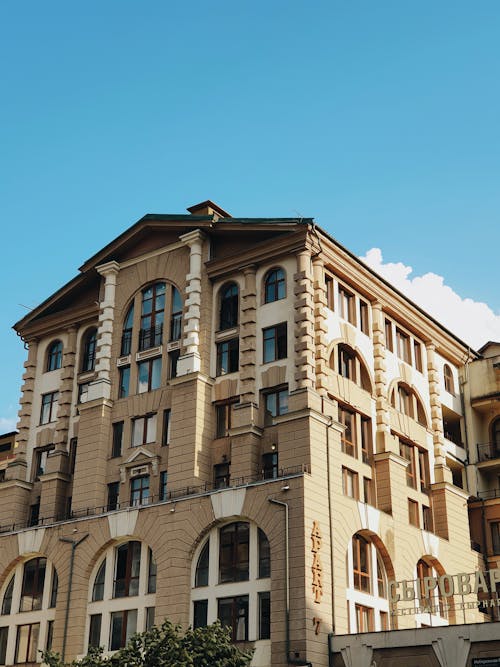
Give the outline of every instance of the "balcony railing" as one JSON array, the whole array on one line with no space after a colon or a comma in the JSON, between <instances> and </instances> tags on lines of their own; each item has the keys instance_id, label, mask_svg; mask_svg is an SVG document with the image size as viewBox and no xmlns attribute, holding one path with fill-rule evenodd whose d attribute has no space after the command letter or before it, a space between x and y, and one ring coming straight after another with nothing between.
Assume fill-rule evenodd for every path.
<instances>
[{"instance_id":1,"label":"balcony railing","mask_svg":"<svg viewBox=\"0 0 500 667\"><path fill-rule=\"evenodd\" d=\"M153 327L145 329L141 329L139 333L139 351L141 351L160 346L162 342L163 332L163 322Z\"/></svg>"},{"instance_id":2,"label":"balcony railing","mask_svg":"<svg viewBox=\"0 0 500 667\"><path fill-rule=\"evenodd\" d=\"M496 489L491 489L483 491L478 491L477 493L477 497L483 500L493 499L498 498L500 498L500 488L494 488Z\"/></svg>"},{"instance_id":3,"label":"balcony railing","mask_svg":"<svg viewBox=\"0 0 500 667\"><path fill-rule=\"evenodd\" d=\"M72 510L61 515L45 517L38 517L37 523L33 523L33 517L29 520L22 522L5 524L0 526L0 533L7 533L29 528L42 527L61 522L102 515L112 511L150 506L167 501L174 501L191 496L202 495L220 490L214 482L207 482L202 484L180 488L168 491L158 496L152 495L142 499L141 503L133 502L128 499L124 501L119 501L96 507L89 507L79 510ZM281 479L297 477L310 472L309 465L302 465L279 469L277 477L266 480L262 472L257 475L230 479L226 488L232 488L245 487L264 482L271 483Z\"/></svg>"},{"instance_id":4,"label":"balcony railing","mask_svg":"<svg viewBox=\"0 0 500 667\"><path fill-rule=\"evenodd\" d=\"M482 462L496 459L500 458L500 448L498 444L494 442L478 444L477 445L478 462Z\"/></svg>"}]
</instances>

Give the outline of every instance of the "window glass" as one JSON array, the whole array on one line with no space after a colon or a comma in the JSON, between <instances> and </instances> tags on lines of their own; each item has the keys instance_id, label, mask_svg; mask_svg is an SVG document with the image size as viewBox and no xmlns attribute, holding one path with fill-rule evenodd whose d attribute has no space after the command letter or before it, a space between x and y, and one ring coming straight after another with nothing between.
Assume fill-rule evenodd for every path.
<instances>
[{"instance_id":1,"label":"window glass","mask_svg":"<svg viewBox=\"0 0 500 667\"><path fill-rule=\"evenodd\" d=\"M112 423L112 457L118 457L122 455L123 433L124 421Z\"/></svg>"},{"instance_id":2,"label":"window glass","mask_svg":"<svg viewBox=\"0 0 500 667\"><path fill-rule=\"evenodd\" d=\"M81 371L85 372L94 370L95 364L95 360L97 340L97 329L91 329L85 336L83 349Z\"/></svg>"},{"instance_id":3,"label":"window glass","mask_svg":"<svg viewBox=\"0 0 500 667\"><path fill-rule=\"evenodd\" d=\"M287 357L287 323L281 323L275 326L263 329L263 362L266 363Z\"/></svg>"},{"instance_id":4,"label":"window glass","mask_svg":"<svg viewBox=\"0 0 500 667\"><path fill-rule=\"evenodd\" d=\"M20 607L20 611L35 611L42 609L42 601L45 578L46 566L46 558L35 558L25 563L24 567Z\"/></svg>"},{"instance_id":5,"label":"window glass","mask_svg":"<svg viewBox=\"0 0 500 667\"><path fill-rule=\"evenodd\" d=\"M38 639L39 637L40 623L31 623L33 624L20 625L17 629L17 635L15 661L17 663L33 663L37 662Z\"/></svg>"},{"instance_id":6,"label":"window glass","mask_svg":"<svg viewBox=\"0 0 500 667\"><path fill-rule=\"evenodd\" d=\"M100 641L102 618L102 614L94 614L90 616L89 636L88 643L89 647L97 647L100 645Z\"/></svg>"},{"instance_id":7,"label":"window glass","mask_svg":"<svg viewBox=\"0 0 500 667\"><path fill-rule=\"evenodd\" d=\"M5 665L6 661L6 655L9 627L0 627L0 665Z\"/></svg>"},{"instance_id":8,"label":"window glass","mask_svg":"<svg viewBox=\"0 0 500 667\"><path fill-rule=\"evenodd\" d=\"M62 364L62 356L63 346L61 341L56 341L50 344L48 350L46 371L52 371L61 368Z\"/></svg>"},{"instance_id":9,"label":"window glass","mask_svg":"<svg viewBox=\"0 0 500 667\"><path fill-rule=\"evenodd\" d=\"M237 597L218 599L218 617L222 625L230 628L232 641L248 641L248 596L241 596Z\"/></svg>"},{"instance_id":10,"label":"window glass","mask_svg":"<svg viewBox=\"0 0 500 667\"><path fill-rule=\"evenodd\" d=\"M124 323L122 334L121 347L120 356L127 356L130 354L131 350L132 333L134 314L134 305L132 304L129 309L126 317Z\"/></svg>"},{"instance_id":11,"label":"window glass","mask_svg":"<svg viewBox=\"0 0 500 667\"><path fill-rule=\"evenodd\" d=\"M244 522L236 522L220 528L219 570L219 577L220 583L248 580L249 572L249 524Z\"/></svg>"},{"instance_id":12,"label":"window glass","mask_svg":"<svg viewBox=\"0 0 500 667\"><path fill-rule=\"evenodd\" d=\"M207 626L208 600L196 600L193 604L194 609L193 618L193 628L195 629Z\"/></svg>"},{"instance_id":13,"label":"window glass","mask_svg":"<svg viewBox=\"0 0 500 667\"><path fill-rule=\"evenodd\" d=\"M140 564L141 556L141 543L136 541L131 541L116 547L115 558L115 571L114 590L113 597L117 598L122 597L134 596L138 594Z\"/></svg>"},{"instance_id":14,"label":"window glass","mask_svg":"<svg viewBox=\"0 0 500 667\"><path fill-rule=\"evenodd\" d=\"M220 295L220 310L219 327L221 331L238 325L238 312L239 306L238 287L234 282L222 288Z\"/></svg>"},{"instance_id":15,"label":"window glass","mask_svg":"<svg viewBox=\"0 0 500 667\"><path fill-rule=\"evenodd\" d=\"M1 615L8 615L11 613L12 605L12 601L14 582L14 575L10 581L5 591L2 606Z\"/></svg>"},{"instance_id":16,"label":"window glass","mask_svg":"<svg viewBox=\"0 0 500 667\"><path fill-rule=\"evenodd\" d=\"M148 548L148 578L147 593L149 594L156 593L157 570L157 566L151 548Z\"/></svg>"},{"instance_id":17,"label":"window glass","mask_svg":"<svg viewBox=\"0 0 500 667\"><path fill-rule=\"evenodd\" d=\"M285 275L283 269L274 269L268 273L265 282L265 303L273 302L285 298L286 292Z\"/></svg>"},{"instance_id":18,"label":"window glass","mask_svg":"<svg viewBox=\"0 0 500 667\"><path fill-rule=\"evenodd\" d=\"M104 592L104 586L106 567L106 558L102 563L99 569L95 578L93 587L92 596L92 601L98 601L103 600Z\"/></svg>"},{"instance_id":19,"label":"window glass","mask_svg":"<svg viewBox=\"0 0 500 667\"><path fill-rule=\"evenodd\" d=\"M137 610L135 609L116 612L112 612L111 617L111 626L109 650L116 650L125 646L130 638L137 630Z\"/></svg>"},{"instance_id":20,"label":"window glass","mask_svg":"<svg viewBox=\"0 0 500 667\"><path fill-rule=\"evenodd\" d=\"M119 398L128 397L129 393L130 377L130 366L124 366L119 368Z\"/></svg>"},{"instance_id":21,"label":"window glass","mask_svg":"<svg viewBox=\"0 0 500 667\"><path fill-rule=\"evenodd\" d=\"M209 541L207 541L200 554L197 565L196 569L195 580L195 587L208 586L209 564Z\"/></svg>"},{"instance_id":22,"label":"window glass","mask_svg":"<svg viewBox=\"0 0 500 667\"><path fill-rule=\"evenodd\" d=\"M269 541L265 533L259 527L258 532L259 574L259 578L267 578L271 576L271 567L270 546Z\"/></svg>"},{"instance_id":23,"label":"window glass","mask_svg":"<svg viewBox=\"0 0 500 667\"><path fill-rule=\"evenodd\" d=\"M259 603L259 639L270 639L270 622L271 618L270 599L270 591L258 593Z\"/></svg>"},{"instance_id":24,"label":"window glass","mask_svg":"<svg viewBox=\"0 0 500 667\"><path fill-rule=\"evenodd\" d=\"M237 372L239 367L239 338L221 342L217 344L217 368L216 370L217 376L223 375L229 373Z\"/></svg>"},{"instance_id":25,"label":"window glass","mask_svg":"<svg viewBox=\"0 0 500 667\"><path fill-rule=\"evenodd\" d=\"M172 300L171 311L170 338L171 341L178 340L181 338L182 319L182 311L183 305L181 296L178 290L173 285L171 296Z\"/></svg>"}]
</instances>

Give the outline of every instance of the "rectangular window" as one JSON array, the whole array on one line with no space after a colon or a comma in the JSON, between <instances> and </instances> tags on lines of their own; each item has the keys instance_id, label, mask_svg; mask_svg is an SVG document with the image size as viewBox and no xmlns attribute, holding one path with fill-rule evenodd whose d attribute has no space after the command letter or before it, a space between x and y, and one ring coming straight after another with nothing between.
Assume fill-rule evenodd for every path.
<instances>
[{"instance_id":1,"label":"rectangular window","mask_svg":"<svg viewBox=\"0 0 500 667\"><path fill-rule=\"evenodd\" d=\"M38 638L39 638L40 623L33 623L31 624L21 625L17 627L17 633L15 659L15 663L37 663Z\"/></svg>"},{"instance_id":2,"label":"rectangular window","mask_svg":"<svg viewBox=\"0 0 500 667\"><path fill-rule=\"evenodd\" d=\"M414 356L415 366L416 370L422 373L423 372L422 351L421 345L418 341L414 340Z\"/></svg>"},{"instance_id":3,"label":"rectangular window","mask_svg":"<svg viewBox=\"0 0 500 667\"><path fill-rule=\"evenodd\" d=\"M325 284L326 290L327 306L330 310L334 310L334 282L332 277L328 275L325 275Z\"/></svg>"},{"instance_id":4,"label":"rectangular window","mask_svg":"<svg viewBox=\"0 0 500 667\"><path fill-rule=\"evenodd\" d=\"M396 334L397 356L402 360L411 365L411 357L410 336L401 330L396 326Z\"/></svg>"},{"instance_id":5,"label":"rectangular window","mask_svg":"<svg viewBox=\"0 0 500 667\"><path fill-rule=\"evenodd\" d=\"M78 385L78 395L77 400L78 404L86 402L88 399L88 392L90 384L89 382L85 382L87 383L82 383Z\"/></svg>"},{"instance_id":6,"label":"rectangular window","mask_svg":"<svg viewBox=\"0 0 500 667\"><path fill-rule=\"evenodd\" d=\"M137 610L125 610L127 611L111 612L111 624L109 650L117 650L125 646L130 638L137 631Z\"/></svg>"},{"instance_id":7,"label":"rectangular window","mask_svg":"<svg viewBox=\"0 0 500 667\"><path fill-rule=\"evenodd\" d=\"M120 356L127 356L131 353L132 332L132 328L128 328L123 330L122 335L120 352Z\"/></svg>"},{"instance_id":8,"label":"rectangular window","mask_svg":"<svg viewBox=\"0 0 500 667\"><path fill-rule=\"evenodd\" d=\"M75 471L76 460L77 448L77 439L78 438L74 437L70 439L69 465L69 471L72 476Z\"/></svg>"},{"instance_id":9,"label":"rectangular window","mask_svg":"<svg viewBox=\"0 0 500 667\"><path fill-rule=\"evenodd\" d=\"M287 357L287 322L263 329L263 363L266 363L285 358Z\"/></svg>"},{"instance_id":10,"label":"rectangular window","mask_svg":"<svg viewBox=\"0 0 500 667\"><path fill-rule=\"evenodd\" d=\"M363 477L363 482L364 502L368 504L373 506L375 505L374 501L373 484L373 480L367 477Z\"/></svg>"},{"instance_id":11,"label":"rectangular window","mask_svg":"<svg viewBox=\"0 0 500 667\"><path fill-rule=\"evenodd\" d=\"M115 510L119 508L119 500L120 482L112 482L107 485L108 489L108 498L107 511L111 511Z\"/></svg>"},{"instance_id":12,"label":"rectangular window","mask_svg":"<svg viewBox=\"0 0 500 667\"><path fill-rule=\"evenodd\" d=\"M343 286L339 285L338 291L339 293L339 314L342 319L347 320L350 324L356 325L355 302L355 298L354 294L349 291Z\"/></svg>"},{"instance_id":13,"label":"rectangular window","mask_svg":"<svg viewBox=\"0 0 500 667\"><path fill-rule=\"evenodd\" d=\"M193 602L193 628L195 629L207 626L208 600L198 600Z\"/></svg>"},{"instance_id":14,"label":"rectangular window","mask_svg":"<svg viewBox=\"0 0 500 667\"><path fill-rule=\"evenodd\" d=\"M149 631L155 624L155 607L147 607L145 611L146 611L145 618L145 631Z\"/></svg>"},{"instance_id":15,"label":"rectangular window","mask_svg":"<svg viewBox=\"0 0 500 667\"><path fill-rule=\"evenodd\" d=\"M369 335L369 311L368 304L360 298L360 326L361 330L364 334Z\"/></svg>"},{"instance_id":16,"label":"rectangular window","mask_svg":"<svg viewBox=\"0 0 500 667\"><path fill-rule=\"evenodd\" d=\"M373 450L372 438L371 425L371 419L365 416L361 416L361 441L362 459L364 463L370 464L372 456Z\"/></svg>"},{"instance_id":17,"label":"rectangular window","mask_svg":"<svg viewBox=\"0 0 500 667\"><path fill-rule=\"evenodd\" d=\"M355 589L367 593L371 593L371 558L370 545L365 539L360 536L355 536L352 541L353 559L353 581Z\"/></svg>"},{"instance_id":18,"label":"rectangular window","mask_svg":"<svg viewBox=\"0 0 500 667\"><path fill-rule=\"evenodd\" d=\"M35 449L34 454L34 464L33 471L34 481L38 480L41 476L45 474L49 452L54 450L54 444L49 446Z\"/></svg>"},{"instance_id":19,"label":"rectangular window","mask_svg":"<svg viewBox=\"0 0 500 667\"><path fill-rule=\"evenodd\" d=\"M338 410L339 416L339 421L344 427L344 431L341 437L341 448L343 452L350 455L350 456L357 457L356 426L356 418L355 413L343 407L339 406Z\"/></svg>"},{"instance_id":20,"label":"rectangular window","mask_svg":"<svg viewBox=\"0 0 500 667\"><path fill-rule=\"evenodd\" d=\"M177 377L177 366L180 355L180 349L172 351L168 353L168 359L169 363L168 372L168 379L172 379Z\"/></svg>"},{"instance_id":21,"label":"rectangular window","mask_svg":"<svg viewBox=\"0 0 500 667\"><path fill-rule=\"evenodd\" d=\"M223 626L229 627L231 631L231 638L233 642L244 641L248 641L248 596L237 597L218 599L218 618Z\"/></svg>"},{"instance_id":22,"label":"rectangular window","mask_svg":"<svg viewBox=\"0 0 500 667\"><path fill-rule=\"evenodd\" d=\"M230 477L230 463L226 462L222 462L224 463L214 464L214 489L220 489L229 487Z\"/></svg>"},{"instance_id":23,"label":"rectangular window","mask_svg":"<svg viewBox=\"0 0 500 667\"><path fill-rule=\"evenodd\" d=\"M264 453L262 456L262 471L263 479L276 479L278 476L278 452L272 451L273 452Z\"/></svg>"},{"instance_id":24,"label":"rectangular window","mask_svg":"<svg viewBox=\"0 0 500 667\"><path fill-rule=\"evenodd\" d=\"M171 411L172 410L168 409L163 411L163 419L162 442L162 446L166 446L170 444L171 417Z\"/></svg>"},{"instance_id":25,"label":"rectangular window","mask_svg":"<svg viewBox=\"0 0 500 667\"><path fill-rule=\"evenodd\" d=\"M235 338L223 342L217 343L217 355L216 366L217 364L216 372L217 376L224 375L230 373L237 372L239 368L239 338Z\"/></svg>"},{"instance_id":26,"label":"rectangular window","mask_svg":"<svg viewBox=\"0 0 500 667\"><path fill-rule=\"evenodd\" d=\"M429 532L433 532L434 528L433 527L433 521L432 508L428 506L422 506L423 522L423 529Z\"/></svg>"},{"instance_id":27,"label":"rectangular window","mask_svg":"<svg viewBox=\"0 0 500 667\"><path fill-rule=\"evenodd\" d=\"M409 464L406 469L406 476L407 486L408 486L416 490L417 486L416 481L415 458L415 448L413 445L404 442L400 440L400 456L409 462Z\"/></svg>"},{"instance_id":28,"label":"rectangular window","mask_svg":"<svg viewBox=\"0 0 500 667\"><path fill-rule=\"evenodd\" d=\"M497 522L490 522L490 528L492 543L492 549L494 555L500 555L500 522L496 521Z\"/></svg>"},{"instance_id":29,"label":"rectangular window","mask_svg":"<svg viewBox=\"0 0 500 667\"><path fill-rule=\"evenodd\" d=\"M418 450L419 466L420 490L425 493L429 494L430 490L430 482L429 463L428 452L424 450Z\"/></svg>"},{"instance_id":30,"label":"rectangular window","mask_svg":"<svg viewBox=\"0 0 500 667\"><path fill-rule=\"evenodd\" d=\"M130 483L131 493L130 502L131 506L139 506L148 503L149 499L149 475L144 476L132 478Z\"/></svg>"},{"instance_id":31,"label":"rectangular window","mask_svg":"<svg viewBox=\"0 0 500 667\"><path fill-rule=\"evenodd\" d=\"M224 583L242 581L247 581L249 578L249 524L244 522L238 522L227 525L220 529L219 533L220 537L219 544L219 583Z\"/></svg>"},{"instance_id":32,"label":"rectangular window","mask_svg":"<svg viewBox=\"0 0 500 667\"><path fill-rule=\"evenodd\" d=\"M156 440L156 414L152 414L144 417L136 418L132 420L132 446L135 447L147 444L154 443Z\"/></svg>"},{"instance_id":33,"label":"rectangular window","mask_svg":"<svg viewBox=\"0 0 500 667\"><path fill-rule=\"evenodd\" d=\"M232 400L231 401L227 401L216 404L215 408L216 412L216 438L227 437L231 428L232 422L232 411L236 401Z\"/></svg>"},{"instance_id":34,"label":"rectangular window","mask_svg":"<svg viewBox=\"0 0 500 667\"><path fill-rule=\"evenodd\" d=\"M387 349L392 352L394 351L393 340L392 326L392 322L390 320L386 319L385 320L385 343L386 349Z\"/></svg>"},{"instance_id":35,"label":"rectangular window","mask_svg":"<svg viewBox=\"0 0 500 667\"><path fill-rule=\"evenodd\" d=\"M419 519L419 510L417 502L410 499L408 499L408 509L409 523L414 526L419 527L420 524Z\"/></svg>"},{"instance_id":36,"label":"rectangular window","mask_svg":"<svg viewBox=\"0 0 500 667\"><path fill-rule=\"evenodd\" d=\"M343 377L356 382L356 357L351 348L343 345L338 345L338 364L339 374Z\"/></svg>"},{"instance_id":37,"label":"rectangular window","mask_svg":"<svg viewBox=\"0 0 500 667\"><path fill-rule=\"evenodd\" d=\"M96 647L100 646L101 638L100 640L101 634L102 614L94 614L90 616L88 647Z\"/></svg>"},{"instance_id":38,"label":"rectangular window","mask_svg":"<svg viewBox=\"0 0 500 667\"><path fill-rule=\"evenodd\" d=\"M130 372L130 366L124 366L119 368L119 393L118 397L120 398L129 397Z\"/></svg>"},{"instance_id":39,"label":"rectangular window","mask_svg":"<svg viewBox=\"0 0 500 667\"><path fill-rule=\"evenodd\" d=\"M123 433L124 421L112 423L112 450L111 457L119 457L122 455L123 437Z\"/></svg>"},{"instance_id":40,"label":"rectangular window","mask_svg":"<svg viewBox=\"0 0 500 667\"><path fill-rule=\"evenodd\" d=\"M167 500L168 496L167 489L168 474L167 471L161 471L160 473L159 496L159 500L162 501Z\"/></svg>"},{"instance_id":41,"label":"rectangular window","mask_svg":"<svg viewBox=\"0 0 500 667\"><path fill-rule=\"evenodd\" d=\"M266 418L265 420L267 424L272 423L272 418L281 415L288 413L288 388L284 388L265 393L265 404Z\"/></svg>"},{"instance_id":42,"label":"rectangular window","mask_svg":"<svg viewBox=\"0 0 500 667\"><path fill-rule=\"evenodd\" d=\"M368 632L374 632L374 620L373 609L356 603L355 608L356 614L357 630L359 633Z\"/></svg>"},{"instance_id":43,"label":"rectangular window","mask_svg":"<svg viewBox=\"0 0 500 667\"><path fill-rule=\"evenodd\" d=\"M152 549L148 546L148 576L147 593L152 594L156 593L157 573L157 567L156 562L153 556Z\"/></svg>"},{"instance_id":44,"label":"rectangular window","mask_svg":"<svg viewBox=\"0 0 500 667\"><path fill-rule=\"evenodd\" d=\"M0 627L0 665L5 665L6 661L6 654L8 637L8 633L9 627Z\"/></svg>"},{"instance_id":45,"label":"rectangular window","mask_svg":"<svg viewBox=\"0 0 500 667\"><path fill-rule=\"evenodd\" d=\"M384 631L388 631L389 629L389 616L388 612L385 612L381 611L380 614L381 626L381 630Z\"/></svg>"},{"instance_id":46,"label":"rectangular window","mask_svg":"<svg viewBox=\"0 0 500 667\"><path fill-rule=\"evenodd\" d=\"M153 359L149 359L138 364L138 378L137 393L143 393L154 390L159 388L161 384L161 357Z\"/></svg>"},{"instance_id":47,"label":"rectangular window","mask_svg":"<svg viewBox=\"0 0 500 667\"><path fill-rule=\"evenodd\" d=\"M34 526L38 525L39 520L40 506L40 496L38 496L36 503L30 505L29 512L29 517L28 522L29 526Z\"/></svg>"},{"instance_id":48,"label":"rectangular window","mask_svg":"<svg viewBox=\"0 0 500 667\"><path fill-rule=\"evenodd\" d=\"M358 477L358 473L355 472L345 467L342 467L342 487L344 496L350 497L358 500L359 492Z\"/></svg>"},{"instance_id":49,"label":"rectangular window","mask_svg":"<svg viewBox=\"0 0 500 667\"><path fill-rule=\"evenodd\" d=\"M131 541L118 546L115 551L115 574L113 592L113 598L120 598L138 595L139 589L139 578L141 555L141 543L137 541Z\"/></svg>"},{"instance_id":50,"label":"rectangular window","mask_svg":"<svg viewBox=\"0 0 500 667\"><path fill-rule=\"evenodd\" d=\"M406 459L409 463L406 469L406 483L410 488L415 489L417 488L417 482L415 468L415 447L401 440L399 442L399 455Z\"/></svg>"},{"instance_id":51,"label":"rectangular window","mask_svg":"<svg viewBox=\"0 0 500 667\"><path fill-rule=\"evenodd\" d=\"M271 613L270 596L270 592L262 592L258 594L259 608L259 640L270 639L270 619Z\"/></svg>"},{"instance_id":52,"label":"rectangular window","mask_svg":"<svg viewBox=\"0 0 500 667\"><path fill-rule=\"evenodd\" d=\"M42 400L40 418L40 425L46 424L55 421L57 412L59 392L56 391L42 395Z\"/></svg>"}]
</instances>

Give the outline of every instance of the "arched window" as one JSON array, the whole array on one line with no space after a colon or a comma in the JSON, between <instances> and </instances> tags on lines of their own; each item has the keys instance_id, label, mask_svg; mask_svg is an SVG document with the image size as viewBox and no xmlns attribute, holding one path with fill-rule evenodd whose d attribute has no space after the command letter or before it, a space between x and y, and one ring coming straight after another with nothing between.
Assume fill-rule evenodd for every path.
<instances>
[{"instance_id":1,"label":"arched window","mask_svg":"<svg viewBox=\"0 0 500 667\"><path fill-rule=\"evenodd\" d=\"M391 405L400 412L415 420L423 426L427 427L427 419L423 405L421 401L414 391L409 386L404 383L400 382L391 394Z\"/></svg>"},{"instance_id":2,"label":"arched window","mask_svg":"<svg viewBox=\"0 0 500 667\"><path fill-rule=\"evenodd\" d=\"M265 292L264 299L265 303L269 303L286 298L286 285L285 272L280 268L270 270L265 279Z\"/></svg>"},{"instance_id":3,"label":"arched window","mask_svg":"<svg viewBox=\"0 0 500 667\"><path fill-rule=\"evenodd\" d=\"M416 569L417 578L416 585L418 599L421 611L416 616L417 628L423 625L427 626L444 625L448 625L448 606L446 602L446 598L438 584L439 573L431 559L424 557L418 561Z\"/></svg>"},{"instance_id":4,"label":"arched window","mask_svg":"<svg viewBox=\"0 0 500 667\"><path fill-rule=\"evenodd\" d=\"M61 341L57 340L57 341L52 342L48 348L47 355L46 372L56 370L61 368L62 364L62 357L63 345Z\"/></svg>"},{"instance_id":5,"label":"arched window","mask_svg":"<svg viewBox=\"0 0 500 667\"><path fill-rule=\"evenodd\" d=\"M122 332L121 348L120 355L125 356L129 355L131 351L131 345L133 328L134 310L134 304L132 303L127 312L124 322Z\"/></svg>"},{"instance_id":6,"label":"arched window","mask_svg":"<svg viewBox=\"0 0 500 667\"><path fill-rule=\"evenodd\" d=\"M230 627L233 641L270 639L270 583L271 563L269 543L266 534L253 523L238 521L211 530L208 537L199 549L193 560L192 625L196 628L212 623L218 618L223 624Z\"/></svg>"},{"instance_id":7,"label":"arched window","mask_svg":"<svg viewBox=\"0 0 500 667\"><path fill-rule=\"evenodd\" d=\"M156 565L152 551L146 544L136 541L129 541L108 549L103 559L95 569L95 575L91 578L88 607L87 638L87 648L91 646L102 646L107 650L116 650L125 645L132 634L146 630L154 625L156 578Z\"/></svg>"},{"instance_id":8,"label":"arched window","mask_svg":"<svg viewBox=\"0 0 500 667\"><path fill-rule=\"evenodd\" d=\"M88 331L85 336L83 345L82 358L81 371L85 372L94 370L96 353L97 335L97 329L94 328Z\"/></svg>"},{"instance_id":9,"label":"arched window","mask_svg":"<svg viewBox=\"0 0 500 667\"><path fill-rule=\"evenodd\" d=\"M337 359L336 368L339 375L354 382L360 387L365 390L371 392L372 388L369 374L365 364L358 353L347 344L340 343L337 348ZM334 360L335 356L333 352L330 359L330 367L335 368Z\"/></svg>"},{"instance_id":10,"label":"arched window","mask_svg":"<svg viewBox=\"0 0 500 667\"><path fill-rule=\"evenodd\" d=\"M161 345L163 336L164 314L165 308L166 282L158 282L142 290L141 319L139 342L139 350L144 350Z\"/></svg>"},{"instance_id":11,"label":"arched window","mask_svg":"<svg viewBox=\"0 0 500 667\"><path fill-rule=\"evenodd\" d=\"M347 557L348 587L347 591L349 619L352 632L365 632L389 629L389 604L387 598L387 576L382 556L369 536L357 534L352 537L349 547Z\"/></svg>"},{"instance_id":12,"label":"arched window","mask_svg":"<svg viewBox=\"0 0 500 667\"><path fill-rule=\"evenodd\" d=\"M446 363L443 368L444 382L445 389L449 394L455 395L453 374L451 367Z\"/></svg>"},{"instance_id":13,"label":"arched window","mask_svg":"<svg viewBox=\"0 0 500 667\"><path fill-rule=\"evenodd\" d=\"M220 295L219 330L224 330L238 325L239 317L239 291L236 283L230 283L222 288Z\"/></svg>"},{"instance_id":14,"label":"arched window","mask_svg":"<svg viewBox=\"0 0 500 667\"><path fill-rule=\"evenodd\" d=\"M13 574L7 583L1 595L2 601L0 623L2 630L2 664L39 663L39 651L51 647L57 597L58 579L56 570L45 557L38 556L17 565Z\"/></svg>"}]
</instances>

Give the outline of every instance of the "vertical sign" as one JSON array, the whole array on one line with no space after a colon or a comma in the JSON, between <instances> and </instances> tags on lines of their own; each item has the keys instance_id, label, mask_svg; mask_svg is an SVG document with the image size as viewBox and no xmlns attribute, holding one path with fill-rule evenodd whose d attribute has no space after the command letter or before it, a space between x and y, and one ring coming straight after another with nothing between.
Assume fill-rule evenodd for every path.
<instances>
[{"instance_id":1,"label":"vertical sign","mask_svg":"<svg viewBox=\"0 0 500 667\"><path fill-rule=\"evenodd\" d=\"M313 561L311 569L312 571L312 589L314 596L314 603L320 603L323 593L322 575L323 571L320 554L319 554L322 544L322 536L318 521L314 520L311 535L311 543L312 541L311 551L313 555Z\"/></svg>"}]
</instances>

